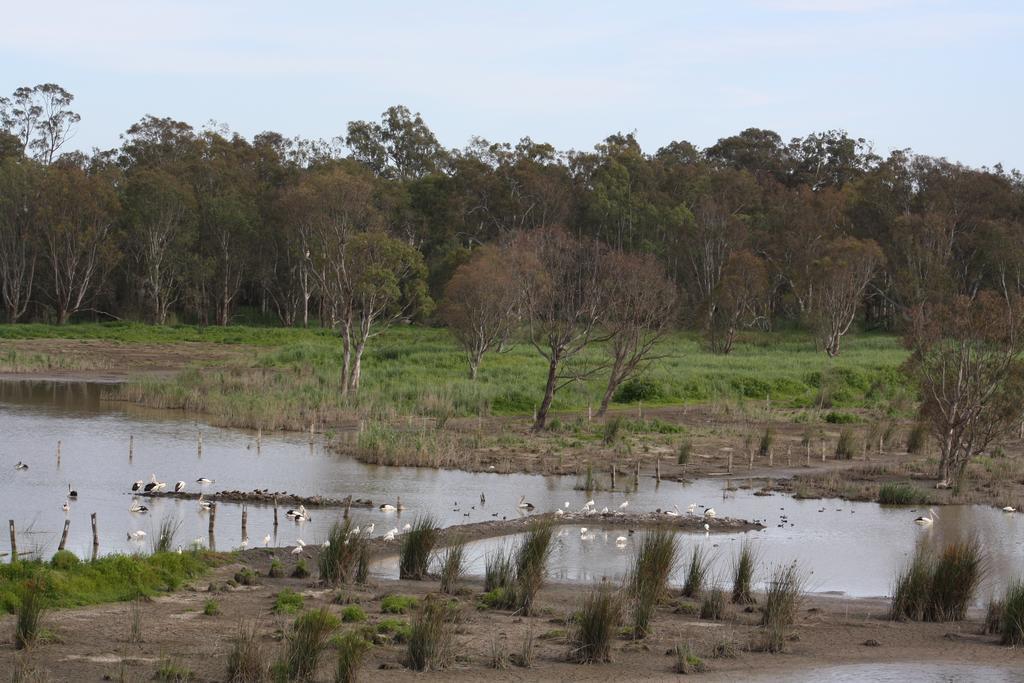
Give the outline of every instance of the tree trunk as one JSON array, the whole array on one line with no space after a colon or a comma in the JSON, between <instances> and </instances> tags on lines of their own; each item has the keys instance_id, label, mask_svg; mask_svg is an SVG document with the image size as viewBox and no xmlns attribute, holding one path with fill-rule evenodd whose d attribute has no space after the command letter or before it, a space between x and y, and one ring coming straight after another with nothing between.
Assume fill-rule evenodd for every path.
<instances>
[{"instance_id":1,"label":"tree trunk","mask_svg":"<svg viewBox=\"0 0 1024 683\"><path fill-rule=\"evenodd\" d=\"M557 380L557 370L559 362L559 357L553 354L549 364L549 368L544 397L536 416L532 431L537 432L543 430L546 424L546 419L548 411L552 402L555 391Z\"/></svg>"},{"instance_id":2,"label":"tree trunk","mask_svg":"<svg viewBox=\"0 0 1024 683\"><path fill-rule=\"evenodd\" d=\"M353 394L357 393L360 385L361 367L361 359L365 346L365 339L361 339L357 344L354 352L350 376L350 390Z\"/></svg>"},{"instance_id":3,"label":"tree trunk","mask_svg":"<svg viewBox=\"0 0 1024 683\"><path fill-rule=\"evenodd\" d=\"M469 379L473 381L477 380L478 373L478 369L480 362L480 357L476 354L472 354L469 359Z\"/></svg>"},{"instance_id":4,"label":"tree trunk","mask_svg":"<svg viewBox=\"0 0 1024 683\"><path fill-rule=\"evenodd\" d=\"M341 380L342 395L347 396L349 391L351 360L351 351L350 328L346 325L342 331L343 357Z\"/></svg>"}]
</instances>

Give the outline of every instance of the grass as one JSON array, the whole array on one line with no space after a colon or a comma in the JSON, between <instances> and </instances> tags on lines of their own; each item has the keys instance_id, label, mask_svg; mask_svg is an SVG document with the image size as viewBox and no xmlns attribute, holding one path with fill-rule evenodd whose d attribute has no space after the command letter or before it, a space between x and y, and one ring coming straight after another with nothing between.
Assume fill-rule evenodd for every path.
<instances>
[{"instance_id":1,"label":"grass","mask_svg":"<svg viewBox=\"0 0 1024 683\"><path fill-rule=\"evenodd\" d=\"M880 487L878 497L879 504L898 505L918 505L927 503L928 498L926 494L915 486L905 482L885 482Z\"/></svg>"},{"instance_id":2,"label":"grass","mask_svg":"<svg viewBox=\"0 0 1024 683\"><path fill-rule=\"evenodd\" d=\"M701 603L699 614L700 619L705 620L721 620L725 614L726 602L726 597L723 591L715 589L704 592Z\"/></svg>"},{"instance_id":3,"label":"grass","mask_svg":"<svg viewBox=\"0 0 1024 683\"><path fill-rule=\"evenodd\" d=\"M121 397L155 407L179 408L204 413L214 422L226 426L304 429L314 411L328 423L357 411L366 416L384 413L428 415L438 422L450 416L530 415L540 401L546 369L543 359L524 343L489 358L476 382L465 377L465 357L447 330L420 326L398 326L371 340L364 356L363 385L357 399L343 399L338 384L340 358L338 337L330 330L312 328L156 326L128 323L54 325L0 325L0 339L58 338L93 339L131 343L201 342L252 347L201 372L187 371L174 378L138 380L120 392ZM671 333L660 347L661 358L644 372L645 406L765 399L769 394L774 405L813 408L823 391L835 407L879 407L910 392L899 368L907 356L897 336L877 334L850 335L841 356L830 360L816 348L810 334L783 332L746 334L727 357L704 350L697 333ZM600 402L607 378L598 376L566 387L555 395L552 411L581 411ZM587 350L581 363L605 357L602 343ZM620 405L635 405L635 397L622 394Z\"/></svg>"},{"instance_id":4,"label":"grass","mask_svg":"<svg viewBox=\"0 0 1024 683\"><path fill-rule=\"evenodd\" d=\"M890 615L891 619L935 622L958 621L963 619L984 574L984 558L980 547L975 540L946 544L939 553L924 543L918 545L910 562L897 576L894 587Z\"/></svg>"},{"instance_id":5,"label":"grass","mask_svg":"<svg viewBox=\"0 0 1024 683\"><path fill-rule=\"evenodd\" d=\"M239 623L238 629L231 641L231 649L228 656L227 665L227 683L262 683L266 678L268 670L268 665L264 651L258 639L258 623L254 621L247 622L243 621Z\"/></svg>"},{"instance_id":6,"label":"grass","mask_svg":"<svg viewBox=\"0 0 1024 683\"><path fill-rule=\"evenodd\" d=\"M160 664L154 675L154 680L164 681L174 683L182 683L193 680L193 672L172 658L164 658Z\"/></svg>"},{"instance_id":7,"label":"grass","mask_svg":"<svg viewBox=\"0 0 1024 683\"><path fill-rule=\"evenodd\" d=\"M769 652L781 652L784 648L787 630L793 625L798 611L805 594L806 577L795 561L787 565L778 566L774 569L768 582L761 622L764 632L763 650Z\"/></svg>"},{"instance_id":8,"label":"grass","mask_svg":"<svg viewBox=\"0 0 1024 683\"><path fill-rule=\"evenodd\" d=\"M286 672L289 680L308 680L316 673L321 657L331 637L340 625L339 619L325 608L309 611L299 616L286 636L285 656L280 665Z\"/></svg>"},{"instance_id":9,"label":"grass","mask_svg":"<svg viewBox=\"0 0 1024 683\"><path fill-rule=\"evenodd\" d=\"M31 647L36 641L42 630L42 622L47 606L44 586L38 578L26 581L21 591L19 603L16 613L14 644L16 649L25 649Z\"/></svg>"},{"instance_id":10,"label":"grass","mask_svg":"<svg viewBox=\"0 0 1024 683\"><path fill-rule=\"evenodd\" d=\"M675 658L674 673L685 675L704 672L706 667L702 659L695 654L690 645L677 644L674 649Z\"/></svg>"},{"instance_id":11,"label":"grass","mask_svg":"<svg viewBox=\"0 0 1024 683\"><path fill-rule=\"evenodd\" d=\"M129 617L128 621L129 627L127 641L132 644L138 644L143 642L142 615L142 607L141 600L135 599L129 604Z\"/></svg>"},{"instance_id":12,"label":"grass","mask_svg":"<svg viewBox=\"0 0 1024 683\"><path fill-rule=\"evenodd\" d=\"M387 614L405 614L417 608L419 604L419 600L415 596L399 595L385 595L381 601L381 612Z\"/></svg>"},{"instance_id":13,"label":"grass","mask_svg":"<svg viewBox=\"0 0 1024 683\"><path fill-rule=\"evenodd\" d=\"M290 589L286 588L276 594L274 604L272 610L275 614L293 614L302 610L304 606L304 601L303 596Z\"/></svg>"},{"instance_id":14,"label":"grass","mask_svg":"<svg viewBox=\"0 0 1024 683\"><path fill-rule=\"evenodd\" d=\"M849 427L845 427L840 431L835 450L835 458L839 460L849 460L855 458L857 445L853 432Z\"/></svg>"},{"instance_id":15,"label":"grass","mask_svg":"<svg viewBox=\"0 0 1024 683\"><path fill-rule=\"evenodd\" d=\"M353 527L351 518L347 518L340 522L333 523L327 535L328 544L326 548L321 548L318 559L318 565L320 580L329 585L337 585L341 583L350 583L355 579L358 568L359 556L367 542L363 535L351 533Z\"/></svg>"},{"instance_id":16,"label":"grass","mask_svg":"<svg viewBox=\"0 0 1024 683\"><path fill-rule=\"evenodd\" d=\"M365 655L372 646L358 632L350 631L337 638L335 642L338 655L334 679L335 683L355 683L358 678L358 673Z\"/></svg>"},{"instance_id":17,"label":"grass","mask_svg":"<svg viewBox=\"0 0 1024 683\"><path fill-rule=\"evenodd\" d=\"M678 546L676 534L668 529L655 529L645 533L640 542L626 580L627 589L631 600L631 625L634 638L643 638L649 634L651 618L658 601L667 593L668 581L678 557Z\"/></svg>"},{"instance_id":18,"label":"grass","mask_svg":"<svg viewBox=\"0 0 1024 683\"><path fill-rule=\"evenodd\" d=\"M284 578L284 569L282 564L279 560L275 558L271 562L270 566L268 570L268 577L273 578Z\"/></svg>"},{"instance_id":19,"label":"grass","mask_svg":"<svg viewBox=\"0 0 1024 683\"><path fill-rule=\"evenodd\" d=\"M341 610L341 619L343 623L362 622L366 620L367 616L364 610L359 605L348 605Z\"/></svg>"},{"instance_id":20,"label":"grass","mask_svg":"<svg viewBox=\"0 0 1024 683\"><path fill-rule=\"evenodd\" d=\"M711 559L704 546L695 545L691 551L686 579L682 590L682 594L687 597L697 597L703 590L710 569Z\"/></svg>"},{"instance_id":21,"label":"grass","mask_svg":"<svg viewBox=\"0 0 1024 683\"><path fill-rule=\"evenodd\" d=\"M908 453L915 454L924 452L927 447L929 434L927 425L922 423L918 422L913 427L909 433L907 439L906 448Z\"/></svg>"},{"instance_id":22,"label":"grass","mask_svg":"<svg viewBox=\"0 0 1024 683\"><path fill-rule=\"evenodd\" d=\"M485 574L484 589L485 593L491 593L497 590L505 591L513 588L515 580L515 566L512 554L504 548L501 548L487 553L485 560Z\"/></svg>"},{"instance_id":23,"label":"grass","mask_svg":"<svg viewBox=\"0 0 1024 683\"><path fill-rule=\"evenodd\" d=\"M737 604L752 604L756 602L753 593L753 583L758 557L757 551L749 539L744 539L741 544L739 552L732 565L733 579L731 601Z\"/></svg>"},{"instance_id":24,"label":"grass","mask_svg":"<svg viewBox=\"0 0 1024 683\"><path fill-rule=\"evenodd\" d=\"M294 578L304 579L310 577L310 572L307 566L304 558L300 558L293 569L290 576Z\"/></svg>"},{"instance_id":25,"label":"grass","mask_svg":"<svg viewBox=\"0 0 1024 683\"><path fill-rule=\"evenodd\" d=\"M531 522L515 554L515 600L517 609L526 616L532 613L534 601L546 578L547 564L551 554L554 526L550 521Z\"/></svg>"},{"instance_id":26,"label":"grass","mask_svg":"<svg viewBox=\"0 0 1024 683\"><path fill-rule=\"evenodd\" d=\"M684 438L679 444L677 450L677 464L681 465L685 465L689 463L692 456L693 445L691 440L688 438Z\"/></svg>"},{"instance_id":27,"label":"grass","mask_svg":"<svg viewBox=\"0 0 1024 683\"><path fill-rule=\"evenodd\" d=\"M399 574L401 579L423 580L427 577L430 559L438 539L437 520L433 515L418 515L411 525L411 529L403 534L400 548L399 565Z\"/></svg>"},{"instance_id":28,"label":"grass","mask_svg":"<svg viewBox=\"0 0 1024 683\"><path fill-rule=\"evenodd\" d=\"M219 605L216 600L210 599L204 603L203 614L206 616L218 616L221 612Z\"/></svg>"},{"instance_id":29,"label":"grass","mask_svg":"<svg viewBox=\"0 0 1024 683\"><path fill-rule=\"evenodd\" d=\"M1024 644L1024 581L1014 580L1007 588L1002 602L1001 617L999 627L999 631L1001 635L1001 642L1005 645L1019 646Z\"/></svg>"},{"instance_id":30,"label":"grass","mask_svg":"<svg viewBox=\"0 0 1024 683\"><path fill-rule=\"evenodd\" d=\"M464 574L466 570L466 542L460 539L446 548L441 558L440 575L440 589L442 593L453 594L456 590L458 581Z\"/></svg>"},{"instance_id":31,"label":"grass","mask_svg":"<svg viewBox=\"0 0 1024 683\"><path fill-rule=\"evenodd\" d=\"M181 520L176 517L166 516L161 519L157 532L152 538L152 553L164 553L171 552L174 548L174 539L181 525Z\"/></svg>"},{"instance_id":32,"label":"grass","mask_svg":"<svg viewBox=\"0 0 1024 683\"><path fill-rule=\"evenodd\" d=\"M114 555L104 556L94 561L69 561L66 550L55 563L21 561L9 564L0 564L0 612L14 613L20 603L20 592L27 581L38 581L48 606L55 608L65 608L132 600L178 589L187 581L199 577L217 561L215 556L204 551L178 553L160 553L148 556L130 555Z\"/></svg>"},{"instance_id":33,"label":"grass","mask_svg":"<svg viewBox=\"0 0 1024 683\"><path fill-rule=\"evenodd\" d=\"M610 661L611 643L620 625L623 614L623 603L621 595L608 584L602 583L585 596L581 609L575 615L570 641L570 659L580 664L598 663Z\"/></svg>"},{"instance_id":34,"label":"grass","mask_svg":"<svg viewBox=\"0 0 1024 683\"><path fill-rule=\"evenodd\" d=\"M427 599L412 623L407 643L407 660L409 667L417 671L441 671L448 667L454 656L453 647L454 631L452 626L453 616L449 604L441 600Z\"/></svg>"},{"instance_id":35,"label":"grass","mask_svg":"<svg viewBox=\"0 0 1024 683\"><path fill-rule=\"evenodd\" d=\"M403 620L393 618L383 619L376 624L376 633L389 636L396 642L407 642L411 634L411 625L407 622Z\"/></svg>"}]
</instances>

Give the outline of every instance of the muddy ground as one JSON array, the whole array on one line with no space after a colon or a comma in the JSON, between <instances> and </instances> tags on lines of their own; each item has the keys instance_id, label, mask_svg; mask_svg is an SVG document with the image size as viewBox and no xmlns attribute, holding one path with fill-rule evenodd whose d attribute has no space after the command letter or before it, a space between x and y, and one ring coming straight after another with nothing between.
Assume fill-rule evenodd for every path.
<instances>
[{"instance_id":1,"label":"muddy ground","mask_svg":"<svg viewBox=\"0 0 1024 683\"><path fill-rule=\"evenodd\" d=\"M758 609L730 606L723 621L697 619L698 603L673 594L658 607L651 636L638 642L621 635L614 641L611 664L580 665L569 662L571 618L588 586L549 584L540 591L537 615L526 618L507 611L480 607L481 581L465 579L458 589L459 618L454 628L454 657L447 670L427 675L433 680L674 680L672 649L678 644L688 645L707 667L701 680L723 681L785 675L831 665L877 662L950 662L1020 669L1021 651L997 645L997 636L980 636L982 615L973 613L965 622L934 624L892 622L886 618L887 603L877 600L810 597L801 607L796 625L789 631L784 654L758 652L762 639ZM364 587L326 588L311 579L267 578L271 558L278 557L289 571L297 559L285 550L248 550L240 561L219 568L183 591L138 604L142 642L130 642L133 605L122 603L48 613L45 624L50 636L27 653L18 653L12 647L13 616L0 617L0 671L10 672L18 660L45 672L51 681L149 681L164 660L191 671L195 681L224 681L231 640L240 622L257 619L261 648L268 662L280 656L283 635L295 616L272 613L276 594L287 587L302 594L305 608L325 607L338 615L346 604L358 604L367 614L367 622L342 624L341 632L370 625L372 632L383 619L411 620L411 615L381 614L381 598L389 593L422 597L438 590L437 581L372 580ZM420 680L425 676L405 668L406 645L381 634L364 662L361 681ZM232 576L246 565L261 573L257 586L233 586ZM317 680L331 680L335 653L327 651ZM531 667L517 665L532 634ZM492 666L496 653L509 655L508 669L495 670ZM220 612L212 617L203 614L207 600L215 601ZM715 657L716 646L735 651L732 657ZM305 562L315 568L315 550L307 549Z\"/></svg>"}]
</instances>

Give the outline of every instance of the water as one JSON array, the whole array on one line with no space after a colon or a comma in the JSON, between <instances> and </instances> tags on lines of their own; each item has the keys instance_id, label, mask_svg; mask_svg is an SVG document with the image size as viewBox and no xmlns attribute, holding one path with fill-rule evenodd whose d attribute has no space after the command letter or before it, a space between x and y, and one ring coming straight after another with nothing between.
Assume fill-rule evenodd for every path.
<instances>
[{"instance_id":1,"label":"water","mask_svg":"<svg viewBox=\"0 0 1024 683\"><path fill-rule=\"evenodd\" d=\"M788 673L784 676L769 676L750 679L759 683L858 683L862 681L872 681L876 683L972 683L976 681L987 681L993 683L1024 683L1024 673L1011 669L950 663L917 662L913 663L883 663L860 664L816 668L812 671Z\"/></svg>"},{"instance_id":2,"label":"water","mask_svg":"<svg viewBox=\"0 0 1024 683\"><path fill-rule=\"evenodd\" d=\"M567 501L576 509L586 500L574 477L508 475L366 465L328 450L318 441L310 446L307 435L266 434L258 450L255 433L215 428L174 413L140 410L128 405L103 401L99 386L83 384L0 382L0 521L13 518L18 526L19 549L54 552L65 517L62 508L69 482L79 491L79 499L71 504L68 549L84 556L91 552L90 512L98 515L101 553L149 550L149 543L128 542L127 531L144 530L151 536L165 514L180 518L179 543L207 537L207 518L193 501L141 499L152 511L144 516L129 513L131 483L154 474L171 485L182 479L195 492L199 476L216 480L210 490L263 488L339 498L349 495L394 504L399 495L406 509L402 514L353 509L358 525L374 524L374 536L403 525L420 512L434 513L444 526L520 516L516 503L522 494L541 511L553 510ZM988 551L991 586L1001 585L1017 574L1024 558L1024 516L981 506L943 507L933 528L921 528L911 521L924 511L833 500L796 500L782 496L760 497L742 489L723 498L722 482L709 480L686 486L643 478L638 493L594 493L597 507L614 508L628 498L631 510L684 509L692 502L713 506L719 515L764 520L768 529L747 534L688 535L683 544L704 543L719 556L714 571L724 574L741 538L754 538L767 564L797 560L810 571L811 590L859 596L887 595L892 578L922 536L942 543L972 534ZM626 529L596 530L593 540L581 540L576 526L558 538L551 574L557 579L584 581L622 576L636 540ZM300 537L309 544L324 538L337 510L312 510L313 520L300 526L283 518L273 545L292 545ZM218 550L239 547L241 506L223 503L218 505L215 542ZM259 545L273 531L271 506L248 506L249 545ZM502 540L473 543L474 571L481 572L485 550ZM31 465L28 471L14 471L18 459ZM628 537L625 549L614 544L619 535ZM57 440L63 441L60 466L56 459ZM202 455L197 453L197 433L203 433ZM386 575L391 571L386 561L375 570ZM128 458L129 437L134 436L133 458ZM480 492L486 493L486 505L480 506ZM779 528L782 514L789 520Z\"/></svg>"}]
</instances>

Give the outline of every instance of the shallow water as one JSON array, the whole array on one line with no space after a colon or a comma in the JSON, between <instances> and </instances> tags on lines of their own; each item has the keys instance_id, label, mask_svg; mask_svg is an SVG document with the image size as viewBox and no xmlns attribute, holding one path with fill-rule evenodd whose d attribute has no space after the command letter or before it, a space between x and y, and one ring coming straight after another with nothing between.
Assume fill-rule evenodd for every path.
<instances>
[{"instance_id":1,"label":"shallow water","mask_svg":"<svg viewBox=\"0 0 1024 683\"><path fill-rule=\"evenodd\" d=\"M435 513L444 526L517 516L519 495L525 495L540 511L553 510L568 501L574 510L588 498L574 489L576 478L494 474L366 465L328 450L318 441L310 446L307 434L265 435L258 450L254 433L210 427L176 413L147 411L101 400L100 387L88 384L0 382L0 521L13 518L18 526L19 550L55 551L65 516L61 509L69 482L79 491L79 499L71 504L68 549L84 556L91 552L90 512L98 515L101 553L149 550L149 543L128 542L125 533L141 529L151 535L166 514L182 521L178 539L184 546L197 537L207 542L207 518L193 501L139 499L152 510L147 516L128 513L131 482L154 474L171 486L180 478L194 491L201 475L216 480L210 490L262 488L338 498L350 495L393 504L399 495L407 509L401 515L373 510L352 510L363 529L372 522L375 536L411 521L418 512ZM923 511L833 500L797 500L782 496L759 497L742 490L723 497L722 482L710 480L685 485L641 479L639 492L593 493L598 509L629 500L631 512L686 507L692 502L715 507L719 515L764 520L768 529L747 534L687 535L683 544L706 543L717 553L716 571L725 574L740 538L753 537L766 564L797 560L810 571L810 589L873 597L888 593L893 575L921 536L939 542L975 535L988 550L991 584L1000 586L1024 564L1024 516L979 506L945 507L932 528L921 528L911 521ZM625 530L598 530L593 540L581 540L577 529L569 529L559 538L551 568L554 577L575 582L621 576L636 539ZM312 521L300 526L283 518L273 545L293 545L298 537L309 543L322 540L338 511L314 509ZM214 545L220 550L239 547L241 506L219 503ZM261 545L265 534L273 534L272 507L249 505L248 533L251 545ZM490 540L474 544L471 553L480 572L486 549L502 541ZM31 465L28 471L14 471L18 459ZM619 534L628 537L625 549L614 544ZM197 433L203 434L202 454L197 453ZM55 457L58 439L62 442L60 465ZM134 435L134 451L129 460L129 437ZM386 562L377 571L390 572Z\"/></svg>"},{"instance_id":2,"label":"shallow water","mask_svg":"<svg viewBox=\"0 0 1024 683\"><path fill-rule=\"evenodd\" d=\"M816 668L811 671L748 679L760 683L859 683L863 681L872 681L876 683L973 683L977 681L985 681L993 683L1024 683L1024 673L1010 669L982 666L973 666L953 663L913 662L915 663L861 664Z\"/></svg>"}]
</instances>

